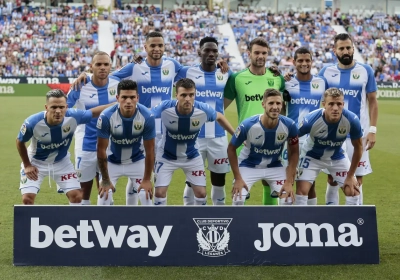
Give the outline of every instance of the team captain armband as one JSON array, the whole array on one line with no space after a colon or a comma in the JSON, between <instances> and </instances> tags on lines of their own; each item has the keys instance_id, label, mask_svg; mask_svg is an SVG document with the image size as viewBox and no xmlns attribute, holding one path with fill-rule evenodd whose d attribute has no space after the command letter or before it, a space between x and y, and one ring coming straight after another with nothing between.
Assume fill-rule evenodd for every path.
<instances>
[{"instance_id":1,"label":"team captain armband","mask_svg":"<svg viewBox=\"0 0 400 280\"><path fill-rule=\"evenodd\" d=\"M293 137L295 138L288 138L288 141L289 145L294 145L298 143L299 141L299 140L298 136Z\"/></svg>"}]
</instances>

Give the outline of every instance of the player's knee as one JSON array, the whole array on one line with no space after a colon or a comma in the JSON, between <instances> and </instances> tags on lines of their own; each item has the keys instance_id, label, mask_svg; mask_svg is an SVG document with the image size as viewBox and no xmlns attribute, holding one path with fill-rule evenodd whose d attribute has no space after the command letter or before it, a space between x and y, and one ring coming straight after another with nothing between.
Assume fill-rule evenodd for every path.
<instances>
[{"instance_id":1,"label":"player's knee","mask_svg":"<svg viewBox=\"0 0 400 280\"><path fill-rule=\"evenodd\" d=\"M225 186L225 180L226 174L224 173L217 173L211 172L211 182L213 186Z\"/></svg>"},{"instance_id":2,"label":"player's knee","mask_svg":"<svg viewBox=\"0 0 400 280\"><path fill-rule=\"evenodd\" d=\"M71 203L80 203L82 200L82 192L79 190L72 190L68 192L66 193L68 194L66 194L68 198Z\"/></svg>"},{"instance_id":3,"label":"player's knee","mask_svg":"<svg viewBox=\"0 0 400 280\"><path fill-rule=\"evenodd\" d=\"M23 194L22 201L24 205L33 205L34 203L34 197L33 195L25 194L24 196Z\"/></svg>"},{"instance_id":4,"label":"player's knee","mask_svg":"<svg viewBox=\"0 0 400 280\"><path fill-rule=\"evenodd\" d=\"M193 189L194 191L195 197L200 198L205 198L207 195L206 188L204 187L200 187Z\"/></svg>"},{"instance_id":5,"label":"player's knee","mask_svg":"<svg viewBox=\"0 0 400 280\"><path fill-rule=\"evenodd\" d=\"M165 187L159 187L155 188L155 197L162 198L166 198L167 190L167 188Z\"/></svg>"}]
</instances>

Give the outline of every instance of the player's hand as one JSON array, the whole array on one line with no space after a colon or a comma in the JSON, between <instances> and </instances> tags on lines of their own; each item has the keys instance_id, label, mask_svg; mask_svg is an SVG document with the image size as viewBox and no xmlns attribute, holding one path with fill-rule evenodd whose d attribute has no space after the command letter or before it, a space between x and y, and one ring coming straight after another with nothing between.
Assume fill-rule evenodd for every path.
<instances>
[{"instance_id":1,"label":"player's hand","mask_svg":"<svg viewBox=\"0 0 400 280\"><path fill-rule=\"evenodd\" d=\"M373 148L376 142L376 134L374 133L368 133L366 141L366 150L369 150Z\"/></svg>"},{"instance_id":2,"label":"player's hand","mask_svg":"<svg viewBox=\"0 0 400 280\"><path fill-rule=\"evenodd\" d=\"M233 198L236 202L238 195L241 201L242 199L242 189L245 188L248 192L248 188L245 182L241 178L239 179L235 179L235 181L233 185L232 192L232 200Z\"/></svg>"},{"instance_id":3,"label":"player's hand","mask_svg":"<svg viewBox=\"0 0 400 280\"><path fill-rule=\"evenodd\" d=\"M292 74L288 72L288 74L287 72L284 76L284 79L286 82L291 80L294 76L294 74Z\"/></svg>"},{"instance_id":4,"label":"player's hand","mask_svg":"<svg viewBox=\"0 0 400 280\"><path fill-rule=\"evenodd\" d=\"M146 200L150 199L150 201L153 197L153 188L152 184L150 180L142 180L142 182L139 187L138 190L138 192L139 194L142 189L145 191L146 195Z\"/></svg>"},{"instance_id":5,"label":"player's hand","mask_svg":"<svg viewBox=\"0 0 400 280\"><path fill-rule=\"evenodd\" d=\"M29 180L35 181L38 180L38 176L39 172L36 166L30 165L25 167L24 168L24 172L26 176Z\"/></svg>"},{"instance_id":6,"label":"player's hand","mask_svg":"<svg viewBox=\"0 0 400 280\"><path fill-rule=\"evenodd\" d=\"M227 62L226 61L221 59L221 61L220 59L217 63L217 67L220 68L222 73L224 74L228 72L229 71L229 67Z\"/></svg>"},{"instance_id":7,"label":"player's hand","mask_svg":"<svg viewBox=\"0 0 400 280\"><path fill-rule=\"evenodd\" d=\"M85 83L86 85L86 80L87 76L85 72L82 72L74 82L72 83L70 88L74 90L80 90Z\"/></svg>"},{"instance_id":8,"label":"player's hand","mask_svg":"<svg viewBox=\"0 0 400 280\"><path fill-rule=\"evenodd\" d=\"M142 56L138 54L134 54L132 61L132 63L137 64L141 64L143 62L143 58Z\"/></svg>"},{"instance_id":9,"label":"player's hand","mask_svg":"<svg viewBox=\"0 0 400 280\"><path fill-rule=\"evenodd\" d=\"M100 180L99 193L100 198L102 198L104 194L105 196L105 200L109 199L108 198L108 195L110 188L114 193L115 189L115 188L112 183L108 180L102 180L101 182Z\"/></svg>"},{"instance_id":10,"label":"player's hand","mask_svg":"<svg viewBox=\"0 0 400 280\"><path fill-rule=\"evenodd\" d=\"M353 196L359 195L360 191L359 190L359 185L357 180L355 176L351 176L353 177L346 177L346 178L343 185L343 190L346 196L350 196L355 197Z\"/></svg>"},{"instance_id":11,"label":"player's hand","mask_svg":"<svg viewBox=\"0 0 400 280\"><path fill-rule=\"evenodd\" d=\"M273 74L273 76L280 76L281 74L280 70L279 69L276 65L273 65L268 68Z\"/></svg>"},{"instance_id":12,"label":"player's hand","mask_svg":"<svg viewBox=\"0 0 400 280\"><path fill-rule=\"evenodd\" d=\"M285 182L281 189L279 193L279 197L281 198L285 198L285 202L291 202L293 205L295 201L295 196L293 191L293 187L292 184L287 181L285 181Z\"/></svg>"}]
</instances>

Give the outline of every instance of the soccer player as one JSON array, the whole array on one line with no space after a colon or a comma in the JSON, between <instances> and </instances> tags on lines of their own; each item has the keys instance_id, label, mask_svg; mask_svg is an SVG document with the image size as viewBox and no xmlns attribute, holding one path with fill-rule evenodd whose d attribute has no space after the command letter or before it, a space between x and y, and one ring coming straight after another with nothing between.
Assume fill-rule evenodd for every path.
<instances>
[{"instance_id":1,"label":"soccer player","mask_svg":"<svg viewBox=\"0 0 400 280\"><path fill-rule=\"evenodd\" d=\"M201 128L206 122L217 121L224 129L233 134L234 130L225 117L205 103L195 101L196 89L195 84L191 79L183 78L176 83L176 100L164 101L151 110L155 118L161 118L163 125L163 134L162 139L158 144L158 150L156 154L156 158L155 171L156 175L154 205L167 205L167 190L173 174L175 170L180 168L184 171L188 183L190 184L195 196L194 201L194 205L205 205L207 200L206 195L206 183L204 167L204 163L198 152L196 141Z\"/></svg>"},{"instance_id":2,"label":"soccer player","mask_svg":"<svg viewBox=\"0 0 400 280\"><path fill-rule=\"evenodd\" d=\"M275 76L273 72L265 66L269 51L269 46L267 42L264 38L258 37L250 42L248 52L251 63L249 67L232 75L228 81L224 91L224 107L225 109L231 104L233 100L236 100L238 119L238 123L242 122L246 119L255 115L264 113L262 108L259 104L263 99L264 90L271 88L276 89L283 93L285 86L285 80L281 75ZM271 190L264 180L263 183L264 187L263 196L263 205L273 205L278 203L278 199L270 197ZM240 147L238 151L239 153L241 148Z\"/></svg>"},{"instance_id":3,"label":"soccer player","mask_svg":"<svg viewBox=\"0 0 400 280\"><path fill-rule=\"evenodd\" d=\"M154 153L155 123L154 118L149 109L138 103L139 97L137 91L137 83L130 80L123 80L118 84L116 97L118 101L117 104L103 111L97 122L97 155L99 167L101 174L99 193L98 205L110 205L112 200L112 191L114 191L118 179L122 176L128 176L135 185L132 190L128 190L126 194L126 205L136 205L137 201L133 201L132 195L134 189L143 194L146 199L141 201L141 205L152 205L152 186L150 179L154 164Z\"/></svg>"},{"instance_id":4,"label":"soccer player","mask_svg":"<svg viewBox=\"0 0 400 280\"><path fill-rule=\"evenodd\" d=\"M216 61L218 57L218 41L212 37L205 37L200 40L198 53L201 58L201 64L196 66L188 67L183 67L179 72L175 79L188 78L194 81L196 88L196 100L207 104L218 112L224 115L223 94L224 88L229 77L233 73L230 71L224 75L216 65ZM230 168L227 156L227 149L228 143L225 131L216 121L204 123L198 136L197 142L199 146L199 151L205 163L206 159L210 171L212 187L211 192L211 198L214 205L225 205L225 174L229 172ZM183 197L184 205L194 205L194 194L192 189L186 184Z\"/></svg>"},{"instance_id":5,"label":"soccer player","mask_svg":"<svg viewBox=\"0 0 400 280\"><path fill-rule=\"evenodd\" d=\"M80 89L70 91L67 97L67 103L70 108L74 106L78 109L86 110L100 105L104 105L116 102L116 98L117 86L120 79L109 75L111 67L111 60L109 55L104 52L96 52L93 56L90 68L93 74ZM96 125L97 119L93 119L87 124L82 124L77 127L75 139L75 166L82 189L82 205L90 205L90 196L94 179L99 172L97 162L96 146L97 142L96 129Z\"/></svg>"},{"instance_id":6,"label":"soccer player","mask_svg":"<svg viewBox=\"0 0 400 280\"><path fill-rule=\"evenodd\" d=\"M356 114L360 120L363 131L363 135L362 139L364 151L355 172L359 184L360 194L360 204L363 205L362 185L364 176L372 172L369 156L369 150L373 148L376 142L377 122L378 116L377 85L374 76L374 72L369 65L359 63L353 60L354 49L352 37L345 33L335 35L334 42L334 52L338 60L338 64L325 67L320 71L320 75L326 78L329 87L335 87L341 90L344 95L345 108ZM328 179L328 186L326 196L326 203L337 205L339 201L338 185L334 183L331 176ZM346 151L350 159L353 157L354 152L352 143L350 137L346 141Z\"/></svg>"},{"instance_id":7,"label":"soccer player","mask_svg":"<svg viewBox=\"0 0 400 280\"><path fill-rule=\"evenodd\" d=\"M324 92L324 98L322 102L323 108L309 113L299 125L299 136L310 134L302 148L296 186L296 205L307 205L307 195L312 184L322 169L327 169L333 178L344 191L346 198L346 205L359 205L359 194L358 183L354 175L363 152L362 137L363 135L360 121L356 115L348 110L344 109L345 102L343 92L336 88L330 88ZM347 135L350 135L351 143L354 148L351 164L347 155L342 148L342 144L346 141Z\"/></svg>"},{"instance_id":8,"label":"soccer player","mask_svg":"<svg viewBox=\"0 0 400 280\"><path fill-rule=\"evenodd\" d=\"M89 123L93 118L97 118L100 114L109 105L101 106L87 110L68 109L65 95L63 91L58 89L47 91L46 98L45 111L32 115L26 119L22 125L16 141L16 145L20 156L22 158L20 188L22 195L23 204L33 204L36 196L40 189L40 185L46 176L53 178L67 196L71 205L80 205L82 198L78 177L71 162L68 150L72 140L73 135L78 125ZM31 140L29 147L27 148L25 143Z\"/></svg>"},{"instance_id":9,"label":"soccer player","mask_svg":"<svg viewBox=\"0 0 400 280\"><path fill-rule=\"evenodd\" d=\"M298 134L297 128L294 121L284 116L280 115L283 104L281 93L275 89L267 89L264 93L262 101L263 114L259 114L244 120L238 127L228 146L228 156L234 177L234 183L232 191L233 195L232 205L244 205L244 199L254 183L262 179L266 181L271 188L270 197L280 197L280 205L291 205L294 201L293 186L296 169L299 157ZM287 142L288 148L288 166L285 168L282 164L281 159L281 155L285 142ZM244 142L245 144L238 157L236 151Z\"/></svg>"},{"instance_id":10,"label":"soccer player","mask_svg":"<svg viewBox=\"0 0 400 280\"><path fill-rule=\"evenodd\" d=\"M312 55L311 51L307 48L301 47L296 50L294 54L294 59L293 63L297 71L296 75L289 81L285 83L285 88L289 95L286 106L287 116L288 117L297 123L301 123L303 119L308 113L320 108L320 101L327 87L327 83L325 78L311 75ZM310 189L309 198L307 202L308 205L316 205L317 201L315 189L315 181ZM305 135L299 138L299 147L301 148L307 136ZM287 160L287 151L285 148L283 155L284 160Z\"/></svg>"}]
</instances>

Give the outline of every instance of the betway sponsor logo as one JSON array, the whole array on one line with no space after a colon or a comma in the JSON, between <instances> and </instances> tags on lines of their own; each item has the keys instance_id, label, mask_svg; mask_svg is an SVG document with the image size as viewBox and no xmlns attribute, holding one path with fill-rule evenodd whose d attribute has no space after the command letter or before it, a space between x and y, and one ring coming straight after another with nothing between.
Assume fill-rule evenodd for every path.
<instances>
[{"instance_id":1,"label":"betway sponsor logo","mask_svg":"<svg viewBox=\"0 0 400 280\"><path fill-rule=\"evenodd\" d=\"M138 138L128 139L115 139L112 135L111 137L111 141L114 143L121 145L130 145L135 143L139 141L140 140L139 136Z\"/></svg>"},{"instance_id":2,"label":"betway sponsor logo","mask_svg":"<svg viewBox=\"0 0 400 280\"><path fill-rule=\"evenodd\" d=\"M259 223L258 227L262 229L262 233L263 237L262 240L255 240L254 245L258 251L268 251L273 243L281 247L289 247L293 246L298 247L347 247L351 246L360 247L363 243L363 238L358 236L358 231L356 225L349 223L343 223L338 226L336 231L331 224L325 223L320 225L312 223L304 224L306 223L295 223L294 226L286 223L281 223L276 225L273 223ZM283 229L285 233L289 231L289 239L285 238L282 241L281 232ZM326 231L326 241L321 241L321 230ZM311 232L311 240L307 238L307 231ZM337 232L339 233L337 237Z\"/></svg>"},{"instance_id":3,"label":"betway sponsor logo","mask_svg":"<svg viewBox=\"0 0 400 280\"><path fill-rule=\"evenodd\" d=\"M337 142L329 140L324 141L324 140L317 139L317 143L321 145L333 147L337 147L342 146L343 142L344 141L339 141Z\"/></svg>"},{"instance_id":4,"label":"betway sponsor logo","mask_svg":"<svg viewBox=\"0 0 400 280\"><path fill-rule=\"evenodd\" d=\"M318 106L319 100L305 98L303 97L301 98L294 98L294 99L292 98L290 102L292 104L305 104L309 105Z\"/></svg>"},{"instance_id":5,"label":"betway sponsor logo","mask_svg":"<svg viewBox=\"0 0 400 280\"><path fill-rule=\"evenodd\" d=\"M102 226L99 220L80 220L76 227L69 225L62 225L54 229L47 225L40 225L38 217L32 217L30 231L30 247L40 249L50 247L54 242L59 248L67 249L79 246L85 249L93 248L100 245L100 248L121 248L125 242L131 248L149 248L149 236L154 240L155 248L149 251L148 255L152 257L157 257L161 255L167 242L173 226L169 225L164 226L160 234L155 226L132 225L134 226L122 225L118 226L104 225ZM96 245L94 241L97 240Z\"/></svg>"},{"instance_id":6,"label":"betway sponsor logo","mask_svg":"<svg viewBox=\"0 0 400 280\"><path fill-rule=\"evenodd\" d=\"M348 95L354 97L356 97L358 95L359 91L360 90L350 90L342 88L340 88L338 89L342 91L344 95Z\"/></svg>"},{"instance_id":7,"label":"betway sponsor logo","mask_svg":"<svg viewBox=\"0 0 400 280\"><path fill-rule=\"evenodd\" d=\"M202 91L196 90L196 96L199 97L212 97L222 99L223 97L223 92L219 91L214 91L208 90Z\"/></svg>"},{"instance_id":8,"label":"betway sponsor logo","mask_svg":"<svg viewBox=\"0 0 400 280\"><path fill-rule=\"evenodd\" d=\"M141 89L143 94L150 93L159 93L168 94L170 90L170 87L159 87L155 86L147 87L142 86Z\"/></svg>"},{"instance_id":9,"label":"betway sponsor logo","mask_svg":"<svg viewBox=\"0 0 400 280\"><path fill-rule=\"evenodd\" d=\"M191 140L196 139L198 133L196 133L189 135L177 134L173 134L168 131L168 136L175 140Z\"/></svg>"},{"instance_id":10,"label":"betway sponsor logo","mask_svg":"<svg viewBox=\"0 0 400 280\"><path fill-rule=\"evenodd\" d=\"M61 147L62 146L68 146L70 140L71 139L67 138L65 140L60 143L52 143L48 145L40 144L41 149L57 149Z\"/></svg>"},{"instance_id":11,"label":"betway sponsor logo","mask_svg":"<svg viewBox=\"0 0 400 280\"><path fill-rule=\"evenodd\" d=\"M255 147L254 146L254 150L257 154L258 153L266 155L272 155L279 154L281 150L280 148L278 149L271 150L267 149L259 149Z\"/></svg>"},{"instance_id":12,"label":"betway sponsor logo","mask_svg":"<svg viewBox=\"0 0 400 280\"><path fill-rule=\"evenodd\" d=\"M262 101L263 99L263 94L258 94L251 96L245 94L245 101Z\"/></svg>"}]
</instances>

